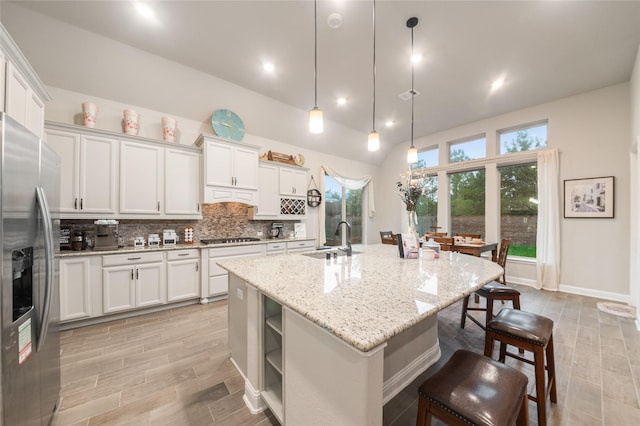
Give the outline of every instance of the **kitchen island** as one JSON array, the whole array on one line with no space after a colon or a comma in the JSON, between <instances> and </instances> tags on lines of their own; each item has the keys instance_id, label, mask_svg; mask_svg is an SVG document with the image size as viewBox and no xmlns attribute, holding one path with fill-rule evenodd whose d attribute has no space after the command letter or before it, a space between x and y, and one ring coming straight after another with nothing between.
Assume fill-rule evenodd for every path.
<instances>
[{"instance_id":1,"label":"kitchen island","mask_svg":"<svg viewBox=\"0 0 640 426\"><path fill-rule=\"evenodd\" d=\"M252 412L264 410L266 404L283 424L381 425L383 405L440 358L436 313L501 275L503 268L482 258L447 252L437 260L398 258L397 246L383 245L354 246L354 256L325 259L322 252L241 259L219 262L230 274L229 309L229 342L234 363L245 379L245 402Z\"/></svg>"}]
</instances>

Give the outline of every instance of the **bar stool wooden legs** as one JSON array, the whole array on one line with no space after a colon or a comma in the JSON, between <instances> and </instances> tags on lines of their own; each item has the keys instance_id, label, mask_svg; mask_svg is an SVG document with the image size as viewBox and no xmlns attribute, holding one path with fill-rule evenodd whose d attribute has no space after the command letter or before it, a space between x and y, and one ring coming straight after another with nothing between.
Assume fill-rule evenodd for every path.
<instances>
[{"instance_id":1,"label":"bar stool wooden legs","mask_svg":"<svg viewBox=\"0 0 640 426\"><path fill-rule=\"evenodd\" d=\"M493 310L494 301L498 300L503 301L511 301L514 309L520 309L520 292L513 288L493 281L476 290L476 294L486 299L486 308L469 307L469 295L463 299L463 306L461 316L460 328L464 328L467 317L474 322L484 330L486 329L485 325L494 317ZM483 324L467 312L469 311L486 311L485 323Z\"/></svg>"},{"instance_id":2,"label":"bar stool wooden legs","mask_svg":"<svg viewBox=\"0 0 640 426\"><path fill-rule=\"evenodd\" d=\"M515 422L519 426L528 425L527 377L517 370L482 355L464 350L457 350L443 367L421 385L419 389L419 403L416 426L429 426L433 415L449 425L511 425Z\"/></svg>"},{"instance_id":3,"label":"bar stool wooden legs","mask_svg":"<svg viewBox=\"0 0 640 426\"><path fill-rule=\"evenodd\" d=\"M536 382L536 396L531 395L527 397L537 403L538 425L546 426L546 400L548 396L553 403L557 402L555 370L553 343L553 321L546 317L523 311L507 308L500 311L497 316L487 323L484 356L492 357L494 341L500 341L499 360L504 363L506 355L534 366ZM513 353L507 351L507 345L511 345L525 351L531 351L535 360L531 361ZM545 369L547 373L545 379Z\"/></svg>"}]
</instances>

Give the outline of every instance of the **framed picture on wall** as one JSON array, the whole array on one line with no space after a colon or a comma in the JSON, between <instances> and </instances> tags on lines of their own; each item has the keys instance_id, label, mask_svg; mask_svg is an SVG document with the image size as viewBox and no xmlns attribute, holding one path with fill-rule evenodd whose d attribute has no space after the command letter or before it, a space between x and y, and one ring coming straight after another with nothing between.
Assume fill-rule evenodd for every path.
<instances>
[{"instance_id":1,"label":"framed picture on wall","mask_svg":"<svg viewBox=\"0 0 640 426\"><path fill-rule=\"evenodd\" d=\"M564 218L614 218L614 177L604 177L564 180Z\"/></svg>"}]
</instances>

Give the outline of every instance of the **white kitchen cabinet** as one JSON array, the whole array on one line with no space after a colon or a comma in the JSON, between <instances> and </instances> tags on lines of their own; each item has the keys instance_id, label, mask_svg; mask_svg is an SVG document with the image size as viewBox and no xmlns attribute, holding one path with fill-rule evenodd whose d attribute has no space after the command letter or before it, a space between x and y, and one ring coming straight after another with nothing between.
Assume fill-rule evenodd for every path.
<instances>
[{"instance_id":1,"label":"white kitchen cabinet","mask_svg":"<svg viewBox=\"0 0 640 426\"><path fill-rule=\"evenodd\" d=\"M117 140L80 134L47 128L46 133L46 143L59 155L61 162L60 201L60 212L64 218L76 217L80 214L95 216L95 214L106 215L113 215L117 212L116 203L117 160L118 146Z\"/></svg>"},{"instance_id":2,"label":"white kitchen cabinet","mask_svg":"<svg viewBox=\"0 0 640 426\"><path fill-rule=\"evenodd\" d=\"M286 248L287 246L285 242L272 242L267 244L266 255L268 256L281 254L285 254L286 252Z\"/></svg>"},{"instance_id":3,"label":"white kitchen cabinet","mask_svg":"<svg viewBox=\"0 0 640 426\"><path fill-rule=\"evenodd\" d=\"M261 219L277 219L279 212L280 204L280 200L278 188L279 172L279 167L269 163L264 162L260 162L259 167L259 178L258 185L257 202L251 211L252 219L256 220Z\"/></svg>"},{"instance_id":4,"label":"white kitchen cabinet","mask_svg":"<svg viewBox=\"0 0 640 426\"><path fill-rule=\"evenodd\" d=\"M60 276L59 284L60 292L60 321L67 321L83 319L102 315L102 301L101 282L102 260L101 256L76 256L59 260Z\"/></svg>"},{"instance_id":5,"label":"white kitchen cabinet","mask_svg":"<svg viewBox=\"0 0 640 426\"><path fill-rule=\"evenodd\" d=\"M227 296L229 288L229 276L226 270L217 265L217 262L237 258L257 256L264 256L266 252L264 244L256 244L254 245L246 245L227 247L220 247L205 249L201 250L202 263L201 281L201 303L207 303L211 300L215 300Z\"/></svg>"},{"instance_id":6,"label":"white kitchen cabinet","mask_svg":"<svg viewBox=\"0 0 640 426\"><path fill-rule=\"evenodd\" d=\"M164 157L162 148L150 144L122 141L120 148L120 183L119 187L120 203L119 212L125 214L160 215L162 210L161 200L162 196Z\"/></svg>"},{"instance_id":7,"label":"white kitchen cabinet","mask_svg":"<svg viewBox=\"0 0 640 426\"><path fill-rule=\"evenodd\" d=\"M166 279L163 252L151 252L149 253L134 253L103 256L103 308L105 314L130 310L136 308L158 305L166 303Z\"/></svg>"},{"instance_id":8,"label":"white kitchen cabinet","mask_svg":"<svg viewBox=\"0 0 640 426\"><path fill-rule=\"evenodd\" d=\"M255 204L257 199L258 177L258 153L259 147L236 141L227 141L203 133L196 141L196 146L204 146L204 203L232 201L243 202L249 204Z\"/></svg>"},{"instance_id":9,"label":"white kitchen cabinet","mask_svg":"<svg viewBox=\"0 0 640 426\"><path fill-rule=\"evenodd\" d=\"M165 197L164 206L164 213L170 215L200 215L200 164L200 153L175 149L166 148L165 152L164 169L164 193Z\"/></svg>"},{"instance_id":10,"label":"white kitchen cabinet","mask_svg":"<svg viewBox=\"0 0 640 426\"><path fill-rule=\"evenodd\" d=\"M254 220L300 219L306 216L306 190L308 169L276 163L269 161L260 161L259 168L259 185L256 206L248 208L248 218Z\"/></svg>"},{"instance_id":11,"label":"white kitchen cabinet","mask_svg":"<svg viewBox=\"0 0 640 426\"><path fill-rule=\"evenodd\" d=\"M287 241L286 245L287 249L287 254L299 252L303 252L313 250L315 247L315 240L299 240L295 241Z\"/></svg>"},{"instance_id":12,"label":"white kitchen cabinet","mask_svg":"<svg viewBox=\"0 0 640 426\"><path fill-rule=\"evenodd\" d=\"M200 293L199 265L200 261L200 250L196 249L188 249L186 250L176 250L167 252L167 301L172 302L199 297Z\"/></svg>"},{"instance_id":13,"label":"white kitchen cabinet","mask_svg":"<svg viewBox=\"0 0 640 426\"><path fill-rule=\"evenodd\" d=\"M0 111L4 111L11 117L26 127L39 137L43 137L44 119L44 102L50 100L51 98L44 85L4 27L0 24L0 64L2 71L0 71Z\"/></svg>"},{"instance_id":14,"label":"white kitchen cabinet","mask_svg":"<svg viewBox=\"0 0 640 426\"><path fill-rule=\"evenodd\" d=\"M279 191L281 195L288 196L306 197L307 179L307 174L306 169L292 168L281 166L279 169Z\"/></svg>"}]
</instances>

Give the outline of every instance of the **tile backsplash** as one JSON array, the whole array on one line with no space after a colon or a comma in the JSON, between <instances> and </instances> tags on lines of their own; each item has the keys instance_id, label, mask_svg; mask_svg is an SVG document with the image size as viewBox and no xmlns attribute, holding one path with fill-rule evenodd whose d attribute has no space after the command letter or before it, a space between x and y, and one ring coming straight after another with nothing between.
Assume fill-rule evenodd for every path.
<instances>
[{"instance_id":1,"label":"tile backsplash","mask_svg":"<svg viewBox=\"0 0 640 426\"><path fill-rule=\"evenodd\" d=\"M247 216L247 204L229 202L225 203L202 204L203 220L187 220L119 219L119 231L121 242L124 246L133 246L135 236L142 236L147 240L149 234L160 234L161 239L163 229L175 229L180 242L184 239L184 227L191 226L194 230L194 242L207 238L257 237L259 231L263 232L263 238L269 238L273 221L261 221L249 220ZM90 242L94 242L94 219L108 219L108 217L97 217L93 219L67 219L61 220L61 226L71 226L75 230L84 230L86 237ZM285 236L294 231L294 221L276 221L284 224L283 232Z\"/></svg>"}]
</instances>

